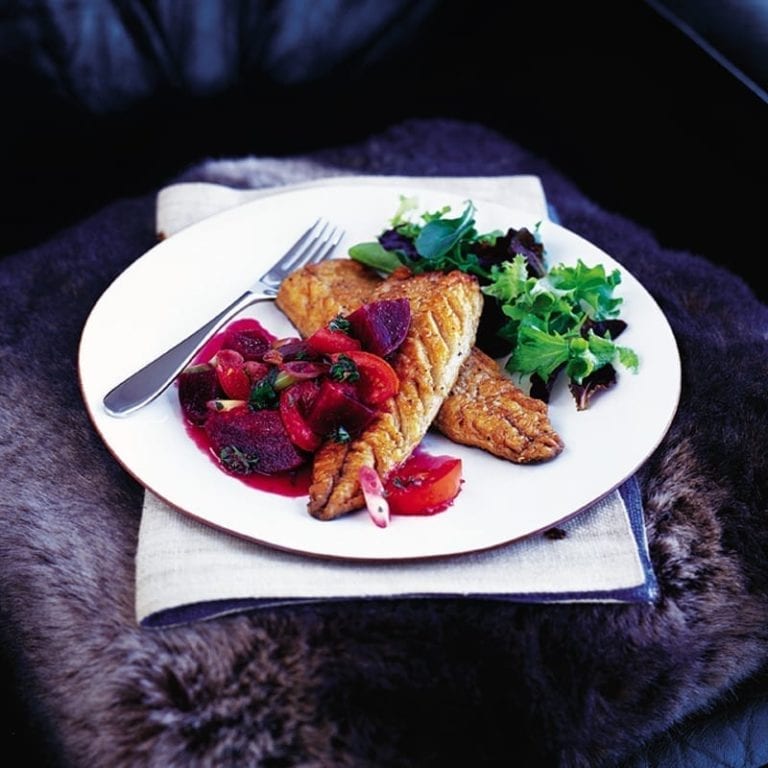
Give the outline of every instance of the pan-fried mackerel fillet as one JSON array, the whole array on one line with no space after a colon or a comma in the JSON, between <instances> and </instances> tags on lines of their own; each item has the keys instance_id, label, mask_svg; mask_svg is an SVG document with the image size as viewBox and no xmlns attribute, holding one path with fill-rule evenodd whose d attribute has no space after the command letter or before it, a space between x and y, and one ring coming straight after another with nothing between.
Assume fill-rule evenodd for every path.
<instances>
[{"instance_id":1,"label":"pan-fried mackerel fillet","mask_svg":"<svg viewBox=\"0 0 768 768\"><path fill-rule=\"evenodd\" d=\"M478 349L474 348L462 366L457 381L439 411L433 426L454 442L479 448L504 459L520 464L546 461L558 455L563 450L563 442L550 423L546 404L527 395L509 379L494 360ZM276 302L303 337L326 324L338 314L348 314L368 300L382 281L374 271L351 259L333 259L297 270L282 283Z\"/></svg>"},{"instance_id":2,"label":"pan-fried mackerel fillet","mask_svg":"<svg viewBox=\"0 0 768 768\"><path fill-rule=\"evenodd\" d=\"M475 347L462 368L450 394L441 407L433 426L454 442L481 448L495 455L521 464L539 462L552 458L562 452L563 442L549 422L547 404L526 394L504 375L496 361Z\"/></svg>"},{"instance_id":3,"label":"pan-fried mackerel fillet","mask_svg":"<svg viewBox=\"0 0 768 768\"><path fill-rule=\"evenodd\" d=\"M306 266L291 273L282 281L275 302L303 337L308 336L338 315L346 315L361 306L383 282L376 272L351 259L330 259L315 265Z\"/></svg>"},{"instance_id":4,"label":"pan-fried mackerel fillet","mask_svg":"<svg viewBox=\"0 0 768 768\"><path fill-rule=\"evenodd\" d=\"M361 467L367 466L375 469L382 478L407 459L425 435L457 378L460 368L473 346L482 308L482 298L477 281L464 273L456 271L446 274L436 272L402 278L388 278L373 292L372 299L408 298L411 306L411 322L407 335L391 362L400 380L400 390L361 435L349 443L326 442L315 455L309 494L309 512L318 519L329 520L361 508L365 503L358 479Z\"/></svg>"}]
</instances>

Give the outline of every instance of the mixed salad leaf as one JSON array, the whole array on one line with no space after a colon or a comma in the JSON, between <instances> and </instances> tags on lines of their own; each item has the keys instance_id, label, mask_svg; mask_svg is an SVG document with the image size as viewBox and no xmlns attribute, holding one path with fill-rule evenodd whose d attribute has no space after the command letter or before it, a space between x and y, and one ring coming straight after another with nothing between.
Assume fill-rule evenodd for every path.
<instances>
[{"instance_id":1,"label":"mixed salad leaf","mask_svg":"<svg viewBox=\"0 0 768 768\"><path fill-rule=\"evenodd\" d=\"M548 265L538 222L532 231L526 228L478 232L475 220L476 205L468 200L460 216L450 217L450 207L419 213L417 198L401 196L399 205L388 225L375 240L354 245L349 249L350 257L387 275L404 266L414 273L459 270L477 276L486 299L477 341L479 347L496 358L506 357L505 370L529 380L531 394L547 402L557 378L564 375L579 410L587 409L594 394L615 386L617 365L636 373L640 364L633 349L615 343L628 324L619 316L623 299L614 292L622 280L618 268L608 273L602 264L588 266L580 258L574 266Z\"/></svg>"}]
</instances>

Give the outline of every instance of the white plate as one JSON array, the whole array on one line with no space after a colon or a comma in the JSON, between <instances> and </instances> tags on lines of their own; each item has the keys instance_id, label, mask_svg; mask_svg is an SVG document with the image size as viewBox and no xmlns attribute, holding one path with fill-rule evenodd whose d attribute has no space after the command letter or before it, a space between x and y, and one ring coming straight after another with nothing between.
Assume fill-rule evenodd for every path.
<instances>
[{"instance_id":1,"label":"white plate","mask_svg":"<svg viewBox=\"0 0 768 768\"><path fill-rule=\"evenodd\" d=\"M345 255L348 245L375 238L391 217L404 190L386 186L336 185L303 189L266 197L211 217L156 245L121 274L96 303L84 327L79 353L81 386L86 406L95 427L117 460L143 485L180 510L219 529L278 548L318 556L378 560L424 558L476 551L514 540L561 522L616 488L636 470L661 441L677 408L680 383L680 364L676 342L662 311L638 281L606 253L563 227L544 220L540 230L550 264L583 262L621 270L622 317L630 324L620 340L640 355L639 373L618 370L618 385L594 399L587 411L579 412L564 383L557 388L550 403L550 418L566 447L554 461L534 466L520 466L450 442L438 435L427 436L428 450L462 457L465 482L452 508L432 517L395 517L388 529L374 527L364 510L327 523L313 519L306 511L306 498L289 498L256 490L219 470L186 434L174 386L149 405L125 418L112 417L103 409L102 398L118 382L204 322L232 300L284 250L312 220L324 215L348 231L336 254ZM475 199L479 231L536 225L533 215ZM262 304L246 311L279 337L296 333L273 304ZM420 210L450 205L456 214L464 208L464 198L427 189L406 194L417 196Z\"/></svg>"}]
</instances>

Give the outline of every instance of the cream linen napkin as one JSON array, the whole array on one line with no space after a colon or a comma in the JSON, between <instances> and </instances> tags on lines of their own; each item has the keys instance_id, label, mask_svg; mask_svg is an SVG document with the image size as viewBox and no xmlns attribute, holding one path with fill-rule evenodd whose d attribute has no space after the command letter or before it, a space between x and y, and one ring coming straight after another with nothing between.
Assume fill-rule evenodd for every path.
<instances>
[{"instance_id":1,"label":"cream linen napkin","mask_svg":"<svg viewBox=\"0 0 768 768\"><path fill-rule=\"evenodd\" d=\"M649 559L639 492L633 477L617 490L555 529L492 550L434 560L391 563L330 561L275 550L208 527L173 509L148 490L145 495L136 560L136 618L145 627L160 627L200 620L235 612L287 603L371 598L458 596L526 602L621 602L654 600L658 590ZM316 184L332 184L334 177L325 169L309 165L300 169L304 177L322 176L313 180L262 189L243 190L210 183L181 183L163 189L157 197L157 232L165 238L204 217L268 194ZM476 200L496 201L544 217L551 216L538 176L434 178L344 176L344 183L381 184L423 188L432 186ZM265 160L266 176L280 174L280 161ZM291 165L282 176L284 182L296 169Z\"/></svg>"}]
</instances>

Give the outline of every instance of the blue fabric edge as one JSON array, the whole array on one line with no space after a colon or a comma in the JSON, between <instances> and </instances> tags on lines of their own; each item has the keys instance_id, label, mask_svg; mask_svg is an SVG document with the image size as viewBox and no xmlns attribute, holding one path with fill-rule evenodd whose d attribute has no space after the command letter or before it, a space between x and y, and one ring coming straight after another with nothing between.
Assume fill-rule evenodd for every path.
<instances>
[{"instance_id":1,"label":"blue fabric edge","mask_svg":"<svg viewBox=\"0 0 768 768\"><path fill-rule=\"evenodd\" d=\"M618 489L626 508L631 529L637 548L644 576L642 583L632 587L610 590L546 593L510 593L502 595L464 594L425 595L421 594L399 595L390 597L314 598L248 598L226 599L187 604L167 609L148 615L139 624L145 628L160 628L206 620L244 611L323 602L347 602L363 600L424 599L471 599L532 604L594 602L619 603L652 602L659 596L659 587L651 561L646 538L640 488L636 477L632 476L621 485Z\"/></svg>"}]
</instances>

